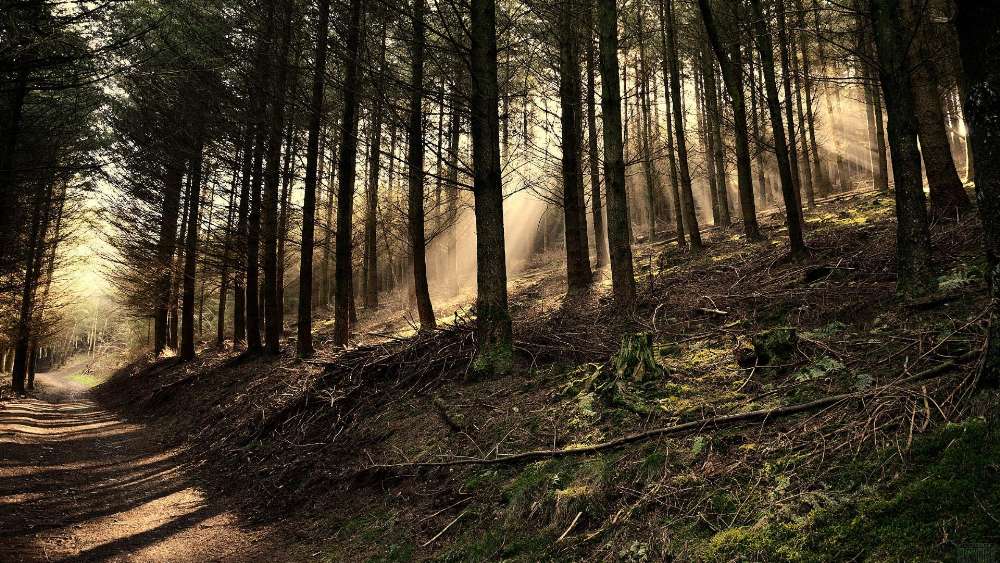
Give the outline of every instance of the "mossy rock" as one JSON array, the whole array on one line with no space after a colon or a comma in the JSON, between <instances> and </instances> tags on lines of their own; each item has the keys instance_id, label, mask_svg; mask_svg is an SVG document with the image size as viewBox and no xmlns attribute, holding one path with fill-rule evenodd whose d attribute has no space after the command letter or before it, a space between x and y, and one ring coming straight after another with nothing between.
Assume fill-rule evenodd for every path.
<instances>
[{"instance_id":1,"label":"mossy rock","mask_svg":"<svg viewBox=\"0 0 1000 563\"><path fill-rule=\"evenodd\" d=\"M754 336L752 342L758 365L774 366L788 364L796 352L798 341L797 329L791 327L778 327L766 331Z\"/></svg>"}]
</instances>

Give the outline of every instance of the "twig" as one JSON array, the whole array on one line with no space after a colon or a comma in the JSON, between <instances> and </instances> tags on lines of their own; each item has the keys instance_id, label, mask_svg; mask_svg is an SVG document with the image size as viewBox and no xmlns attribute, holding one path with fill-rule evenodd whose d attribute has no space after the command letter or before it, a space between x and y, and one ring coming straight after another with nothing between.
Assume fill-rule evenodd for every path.
<instances>
[{"instance_id":1,"label":"twig","mask_svg":"<svg viewBox=\"0 0 1000 563\"><path fill-rule=\"evenodd\" d=\"M422 545L422 547L427 547L436 540L442 535L451 527L457 522L466 514L467 510L466 510L461 513L446 526L433 537Z\"/></svg>"},{"instance_id":2,"label":"twig","mask_svg":"<svg viewBox=\"0 0 1000 563\"><path fill-rule=\"evenodd\" d=\"M473 458L434 462L419 462L392 464L371 465L367 470L382 470L423 467L445 467L465 465L493 465L588 454L619 448L629 444L667 435L679 434L695 430L720 427L736 423L757 420L768 421L818 409L848 400L871 396L890 388L907 383L936 376L962 362L976 356L979 352L970 352L954 360L950 360L909 377L870 390L838 394L808 402L793 405L711 417L674 425L656 428L628 435L609 441L586 446L578 446L562 449L548 449L528 451L503 457L480 459Z\"/></svg>"},{"instance_id":3,"label":"twig","mask_svg":"<svg viewBox=\"0 0 1000 563\"><path fill-rule=\"evenodd\" d=\"M569 526L561 535L557 540L556 543L561 542L571 531L574 528L582 514L582 511L579 511Z\"/></svg>"}]
</instances>

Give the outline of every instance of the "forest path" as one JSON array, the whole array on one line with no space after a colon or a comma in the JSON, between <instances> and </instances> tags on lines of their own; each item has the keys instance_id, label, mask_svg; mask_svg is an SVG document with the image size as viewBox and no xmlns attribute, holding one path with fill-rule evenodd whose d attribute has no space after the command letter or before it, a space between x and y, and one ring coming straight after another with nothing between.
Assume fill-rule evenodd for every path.
<instances>
[{"instance_id":1,"label":"forest path","mask_svg":"<svg viewBox=\"0 0 1000 563\"><path fill-rule=\"evenodd\" d=\"M37 374L35 396L0 405L0 561L243 561L262 559L283 560L268 528L244 528L235 515L210 500L191 479L178 449L166 447L149 427L126 422L86 397L92 382L79 373L82 363L73 362L56 372Z\"/></svg>"}]
</instances>

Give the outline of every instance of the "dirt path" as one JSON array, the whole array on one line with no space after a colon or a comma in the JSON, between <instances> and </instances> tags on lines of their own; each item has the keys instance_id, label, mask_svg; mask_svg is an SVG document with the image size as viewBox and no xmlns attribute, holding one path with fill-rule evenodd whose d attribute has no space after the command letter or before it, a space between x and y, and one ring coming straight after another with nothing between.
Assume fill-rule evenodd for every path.
<instances>
[{"instance_id":1,"label":"dirt path","mask_svg":"<svg viewBox=\"0 0 1000 563\"><path fill-rule=\"evenodd\" d=\"M149 428L125 422L87 398L87 381L72 376L81 370L80 363L37 376L35 397L0 405L0 561L166 561L187 562L216 561L283 560L269 530L243 528L233 514L209 500L190 478L177 449L165 448Z\"/></svg>"}]
</instances>

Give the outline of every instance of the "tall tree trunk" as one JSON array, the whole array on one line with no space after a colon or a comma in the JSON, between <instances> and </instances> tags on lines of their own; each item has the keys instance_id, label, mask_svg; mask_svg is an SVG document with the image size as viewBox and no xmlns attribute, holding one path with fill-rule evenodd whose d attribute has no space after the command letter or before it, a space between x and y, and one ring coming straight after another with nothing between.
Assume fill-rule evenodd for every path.
<instances>
[{"instance_id":1,"label":"tall tree trunk","mask_svg":"<svg viewBox=\"0 0 1000 563\"><path fill-rule=\"evenodd\" d=\"M635 283L629 229L628 204L625 180L625 166L622 131L621 96L618 79L619 72L618 49L618 14L615 0L598 0L597 21L599 40L600 70L602 86L601 100L605 179L608 217L608 238L612 275L612 289L615 302L621 307L632 307L635 301Z\"/></svg>"},{"instance_id":2,"label":"tall tree trunk","mask_svg":"<svg viewBox=\"0 0 1000 563\"><path fill-rule=\"evenodd\" d=\"M808 131L809 127L806 121L806 116L803 105L803 88L800 76L798 59L799 49L795 34L789 34L791 64L796 110L799 126L799 145L801 149L802 179L804 183L804 189L806 196L806 203L811 208L815 206L815 193L811 160L809 154Z\"/></svg>"},{"instance_id":3,"label":"tall tree trunk","mask_svg":"<svg viewBox=\"0 0 1000 563\"><path fill-rule=\"evenodd\" d=\"M154 314L154 355L159 355L165 347L168 339L167 335L173 258L175 251L180 198L182 186L183 170L177 164L169 164L165 167L162 211L157 249L157 257L156 310Z\"/></svg>"},{"instance_id":4,"label":"tall tree trunk","mask_svg":"<svg viewBox=\"0 0 1000 563\"><path fill-rule=\"evenodd\" d=\"M638 30L637 37L639 45L639 56L636 67L636 79L641 130L636 134L639 138L646 194L648 233L648 242L654 242L657 217L656 200L658 184L653 163L650 117L651 112L648 88L649 79L646 64L644 3L639 3L638 8Z\"/></svg>"},{"instance_id":5,"label":"tall tree trunk","mask_svg":"<svg viewBox=\"0 0 1000 563\"><path fill-rule=\"evenodd\" d=\"M354 186L356 171L358 116L358 99L356 85L360 77L361 35L363 1L351 0L347 40L345 77L343 95L343 117L341 123L337 213L335 270L335 315L333 337L334 345L346 346L349 340L351 327L350 312L352 303L353 251L352 247Z\"/></svg>"},{"instance_id":6,"label":"tall tree trunk","mask_svg":"<svg viewBox=\"0 0 1000 563\"><path fill-rule=\"evenodd\" d=\"M927 214L922 184L917 121L907 57L908 37L900 25L901 12L898 0L873 0L871 17L875 33L880 75L888 114L889 136L895 182L897 225L897 291L908 296L924 294L933 288L933 274Z\"/></svg>"},{"instance_id":7,"label":"tall tree trunk","mask_svg":"<svg viewBox=\"0 0 1000 563\"><path fill-rule=\"evenodd\" d=\"M791 69L789 36L787 32L786 11L786 0L777 0L775 8L777 17L777 25L779 48L780 65L784 98L787 149L798 212L802 213L802 198L801 179L795 130L794 109L794 99L792 90L793 78Z\"/></svg>"},{"instance_id":8,"label":"tall tree trunk","mask_svg":"<svg viewBox=\"0 0 1000 563\"><path fill-rule=\"evenodd\" d=\"M806 111L805 125L807 126L809 138L809 144L804 146L807 159L809 147L812 152L812 163L814 186L815 193L821 195L829 193L830 189L830 181L823 162L820 157L815 132L815 116L813 106L813 95L814 89L812 79L808 37L805 16L806 12L804 8L802 0L795 0L795 4L798 14L797 20L798 28L798 43L802 58L802 70ZM819 7L814 7L817 11Z\"/></svg>"},{"instance_id":9,"label":"tall tree trunk","mask_svg":"<svg viewBox=\"0 0 1000 563\"><path fill-rule=\"evenodd\" d=\"M216 344L219 349L223 346L225 339L225 323L230 273L232 258L233 239L239 236L234 234L234 222L236 218L236 196L240 179L240 166L243 154L250 148L243 144L238 146L234 161L229 199L227 207L227 219L224 237L224 244L220 267L220 288L216 319ZM245 136L241 134L240 139L241 143Z\"/></svg>"},{"instance_id":10,"label":"tall tree trunk","mask_svg":"<svg viewBox=\"0 0 1000 563\"><path fill-rule=\"evenodd\" d=\"M187 223L187 231L185 237L185 252L183 276L182 329L181 339L180 356L182 361L192 361L195 356L194 333L194 320L196 273L198 246L199 213L201 196L202 168L204 136L203 125L197 125L195 144L191 158L190 173L191 174ZM197 124L203 123L201 114L195 116Z\"/></svg>"},{"instance_id":11,"label":"tall tree trunk","mask_svg":"<svg viewBox=\"0 0 1000 563\"><path fill-rule=\"evenodd\" d=\"M684 113L681 105L683 93L680 83L679 58L677 52L676 30L673 12L672 0L660 0L661 22L667 34L667 56L669 64L671 98L676 151L679 168L680 191L685 230L688 235L692 250L699 250L703 247L695 208L684 129Z\"/></svg>"},{"instance_id":12,"label":"tall tree trunk","mask_svg":"<svg viewBox=\"0 0 1000 563\"><path fill-rule=\"evenodd\" d=\"M586 290L592 279L589 258L589 249L586 225L582 162L582 114L581 110L582 94L580 69L579 32L574 26L577 4L571 0L564 0L559 12L559 90L561 110L563 202L568 291L572 293Z\"/></svg>"},{"instance_id":13,"label":"tall tree trunk","mask_svg":"<svg viewBox=\"0 0 1000 563\"><path fill-rule=\"evenodd\" d=\"M450 95L451 113L449 121L449 135L446 190L447 198L446 214L449 227L446 236L446 257L447 263L445 271L449 291L451 295L455 295L459 292L457 254L457 225L459 189L458 181L459 167L459 149L461 133L461 113L462 103L457 80L452 82Z\"/></svg>"},{"instance_id":14,"label":"tall tree trunk","mask_svg":"<svg viewBox=\"0 0 1000 563\"><path fill-rule=\"evenodd\" d=\"M591 202L595 242L595 268L600 269L609 263L601 190L601 181L599 171L599 161L596 112L596 69L593 14L593 6L588 2L587 13L587 31L585 35L586 45L587 99L588 155L591 195Z\"/></svg>"},{"instance_id":15,"label":"tall tree trunk","mask_svg":"<svg viewBox=\"0 0 1000 563\"><path fill-rule=\"evenodd\" d=\"M862 70L862 75L866 121L868 136L869 154L871 165L871 171L873 186L879 188L882 184L881 173L881 169L879 165L879 149L878 144L873 90L877 87L873 82L868 68L865 66Z\"/></svg>"},{"instance_id":16,"label":"tall tree trunk","mask_svg":"<svg viewBox=\"0 0 1000 563\"><path fill-rule=\"evenodd\" d=\"M379 285L377 227L379 183L381 174L383 115L382 95L376 93L372 102L372 129L369 160L369 175L367 182L364 228L364 304L366 309L378 308L378 289ZM388 33L388 22L382 22L382 36L377 75L381 81L385 78L386 60L386 48Z\"/></svg>"},{"instance_id":17,"label":"tall tree trunk","mask_svg":"<svg viewBox=\"0 0 1000 563\"><path fill-rule=\"evenodd\" d=\"M706 115L708 119L711 151L710 161L714 163L714 167L716 171L716 181L720 223L724 228L729 228L731 224L731 219L728 201L728 193L724 153L724 145L721 132L722 122L714 65L707 44L702 53Z\"/></svg>"},{"instance_id":18,"label":"tall tree trunk","mask_svg":"<svg viewBox=\"0 0 1000 563\"><path fill-rule=\"evenodd\" d=\"M666 103L666 112L667 147L671 185L671 193L673 205L674 221L676 228L677 243L679 248L686 248L683 207L678 182L678 169L674 138L672 112L672 102L673 92L670 85L670 73L667 54L668 53L666 28L661 1L659 17L660 29L661 51L664 55L661 59L661 71L664 83L664 95Z\"/></svg>"},{"instance_id":19,"label":"tall tree trunk","mask_svg":"<svg viewBox=\"0 0 1000 563\"><path fill-rule=\"evenodd\" d=\"M413 0L413 27L411 69L408 163L409 167L408 188L408 230L409 230L417 312L421 330L427 331L435 329L435 318L429 292L427 275L424 201L424 133L422 107L424 80L424 51L425 47L424 16L424 0Z\"/></svg>"},{"instance_id":20,"label":"tall tree trunk","mask_svg":"<svg viewBox=\"0 0 1000 563\"><path fill-rule=\"evenodd\" d=\"M470 29L471 41L471 123L477 247L477 297L476 308L478 339L478 349L474 366L477 371L503 375L511 370L513 362L512 329L508 307L503 208L503 192L500 162L497 63L497 48L495 0L472 0Z\"/></svg>"},{"instance_id":21,"label":"tall tree trunk","mask_svg":"<svg viewBox=\"0 0 1000 563\"><path fill-rule=\"evenodd\" d=\"M278 291L278 258L277 254L278 236L278 194L280 154L284 127L288 68L288 54L291 36L291 21L292 7L281 0L273 0L278 8L275 15L284 17L277 34L281 42L271 58L274 80L272 85L270 110L268 114L268 135L262 206L262 232L264 252L263 258L265 323L265 351L269 354L278 354L280 350L279 343L283 322L283 313Z\"/></svg>"},{"instance_id":22,"label":"tall tree trunk","mask_svg":"<svg viewBox=\"0 0 1000 563\"><path fill-rule=\"evenodd\" d=\"M796 259L807 252L803 236L803 224L801 216L801 208L795 187L783 125L776 81L773 48L767 23L764 16L760 0L750 0L753 11L753 17L757 35L757 45L760 57L760 66L764 79L768 109L772 127L775 153L785 208L790 244L790 253Z\"/></svg>"},{"instance_id":23,"label":"tall tree trunk","mask_svg":"<svg viewBox=\"0 0 1000 563\"><path fill-rule=\"evenodd\" d=\"M39 258L44 252L44 241L47 228L47 216L50 208L51 186L46 186L44 196L36 193L32 207L30 237L24 255L24 275L22 280L19 313L16 326L14 345L14 358L12 370L12 390L17 395L24 395L26 388L26 381L31 350L30 345L32 338L32 319L34 311L34 300L38 279L38 271L36 265L40 262Z\"/></svg>"},{"instance_id":24,"label":"tall tree trunk","mask_svg":"<svg viewBox=\"0 0 1000 563\"><path fill-rule=\"evenodd\" d=\"M739 40L732 41L730 47L726 49L720 36L719 28L709 0L699 0L699 5L705 24L710 44L720 65L725 87L729 97L733 113L734 131L739 198L745 234L750 241L762 239L757 219L753 192L751 163L748 134L743 74L743 63Z\"/></svg>"},{"instance_id":25,"label":"tall tree trunk","mask_svg":"<svg viewBox=\"0 0 1000 563\"><path fill-rule=\"evenodd\" d=\"M315 225L316 191L319 163L322 157L319 146L324 112L324 90L329 33L330 0L319 0L319 12L317 24L317 36L314 63L312 89L310 101L306 161L300 257L299 293L296 350L299 357L307 357L313 353L312 332L313 264L313 256L315 244Z\"/></svg>"},{"instance_id":26,"label":"tall tree trunk","mask_svg":"<svg viewBox=\"0 0 1000 563\"><path fill-rule=\"evenodd\" d=\"M987 388L1000 388L1000 292L1000 145L996 142L1000 135L1000 38L996 31L1000 26L1000 13L992 3L975 0L957 0L957 15L956 20L964 77L964 81L960 88L963 93L963 112L968 130L967 139L976 158L974 173L978 208L983 228L984 246L988 264L989 295L991 300L990 323L982 369L979 375L979 386Z\"/></svg>"}]
</instances>

